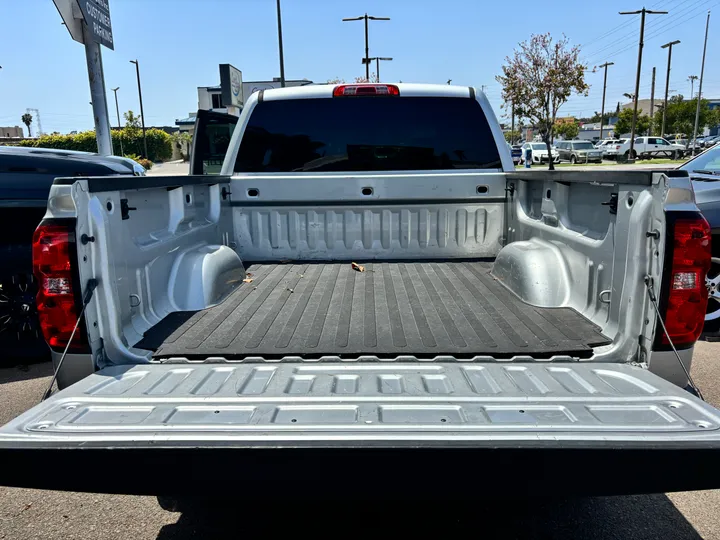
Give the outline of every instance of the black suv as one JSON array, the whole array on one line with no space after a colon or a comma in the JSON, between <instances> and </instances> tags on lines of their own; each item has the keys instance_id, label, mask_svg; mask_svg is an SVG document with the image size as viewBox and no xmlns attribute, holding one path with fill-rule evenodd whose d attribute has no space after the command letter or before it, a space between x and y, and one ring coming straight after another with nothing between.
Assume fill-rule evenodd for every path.
<instances>
[{"instance_id":1,"label":"black suv","mask_svg":"<svg viewBox=\"0 0 720 540\"><path fill-rule=\"evenodd\" d=\"M40 332L35 305L36 285L32 270L32 241L34 232L46 211L48 194L54 179L58 177L128 175L145 175L145 169L131 159L113 156L105 157L90 153L59 150L0 146L0 261L0 362L49 357L49 350Z\"/></svg>"}]
</instances>

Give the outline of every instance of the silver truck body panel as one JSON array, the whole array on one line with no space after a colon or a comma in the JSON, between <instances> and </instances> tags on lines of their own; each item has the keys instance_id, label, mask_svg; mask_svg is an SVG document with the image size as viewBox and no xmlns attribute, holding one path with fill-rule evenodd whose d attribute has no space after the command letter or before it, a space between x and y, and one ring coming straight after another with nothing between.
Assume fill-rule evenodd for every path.
<instances>
[{"instance_id":1,"label":"silver truck body panel","mask_svg":"<svg viewBox=\"0 0 720 540\"><path fill-rule=\"evenodd\" d=\"M196 363L109 367L99 371L21 415L0 430L0 447L31 447L39 445L112 448L175 445L273 447L306 443L331 446L378 444L387 445L470 443L477 446L512 444L520 446L579 441L600 445L661 442L710 443L720 447L720 412L643 368L620 364L485 364L433 362L322 363L295 362L215 365Z\"/></svg>"}]
</instances>

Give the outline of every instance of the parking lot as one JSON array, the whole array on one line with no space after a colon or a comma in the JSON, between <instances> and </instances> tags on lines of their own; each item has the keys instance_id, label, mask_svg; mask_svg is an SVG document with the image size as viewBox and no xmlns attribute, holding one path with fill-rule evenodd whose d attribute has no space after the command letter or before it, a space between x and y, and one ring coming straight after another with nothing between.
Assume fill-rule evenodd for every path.
<instances>
[{"instance_id":1,"label":"parking lot","mask_svg":"<svg viewBox=\"0 0 720 540\"><path fill-rule=\"evenodd\" d=\"M446 507L417 508L399 512L399 507L386 507L370 503L325 503L309 506L302 501L277 505L238 503L236 510L195 516L175 514L161 510L153 497L144 497L43 491L2 487L0 491L0 539L84 539L117 538L149 539L253 537L286 531L297 533L305 527L327 534L348 531L348 522L357 533L375 534L379 531L423 534L436 528L446 537L458 537L493 531L503 538L578 538L669 539L720 538L720 490L669 494L553 500L472 501L464 505L453 504ZM48 384L51 371L49 363L0 369L0 422L4 423L36 404ZM700 342L696 348L693 372L707 399L717 406L720 402L720 343ZM37 463L37 467L52 475L53 463ZM113 474L110 462L107 469L97 474Z\"/></svg>"}]
</instances>

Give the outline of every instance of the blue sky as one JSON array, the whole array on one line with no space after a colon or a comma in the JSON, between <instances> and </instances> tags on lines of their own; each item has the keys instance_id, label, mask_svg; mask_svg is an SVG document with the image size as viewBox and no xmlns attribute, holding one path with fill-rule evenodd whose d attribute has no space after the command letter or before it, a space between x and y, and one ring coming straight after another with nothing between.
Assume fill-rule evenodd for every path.
<instances>
[{"instance_id":1,"label":"blue sky","mask_svg":"<svg viewBox=\"0 0 720 540\"><path fill-rule=\"evenodd\" d=\"M499 85L493 79L515 46L535 32L565 33L573 43L581 44L584 58L590 66L615 61L608 74L607 109L624 100L622 93L634 91L639 16L619 16L618 11L642 8L641 0L567 2L516 0L509 2L482 0L282 0L286 76L322 82L337 76L348 80L363 74L364 39L362 22L342 23L341 18L368 14L393 18L388 22L373 22L370 28L370 55L394 57L380 67L383 81L426 82L484 86L497 114L502 115ZM219 84L218 63L231 63L243 71L244 81L267 80L279 75L275 0L110 0L115 50L102 49L106 84L114 124L114 101L110 88L119 86L120 109L139 111L133 58L140 61L145 111L148 125L169 125L197 108L197 86ZM26 108L39 108L44 132L88 129L93 126L83 46L71 40L51 0L0 0L0 125L18 125ZM670 89L689 96L688 75L700 73L706 11L713 7L705 73L704 96L720 98L720 0L647 0L646 7L670 11L670 15L648 16L640 95L649 98L652 66L657 66L656 98L663 95L667 54L659 45L679 38L683 42L674 48ZM587 74L591 89L588 98L572 97L560 113L576 116L589 115L601 108L602 72Z\"/></svg>"}]
</instances>

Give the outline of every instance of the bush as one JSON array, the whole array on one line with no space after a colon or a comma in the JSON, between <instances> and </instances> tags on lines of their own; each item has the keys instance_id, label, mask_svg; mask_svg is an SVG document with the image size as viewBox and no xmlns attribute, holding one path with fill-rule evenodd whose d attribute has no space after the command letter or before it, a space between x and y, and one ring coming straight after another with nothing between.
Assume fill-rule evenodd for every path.
<instances>
[{"instance_id":1,"label":"bush","mask_svg":"<svg viewBox=\"0 0 720 540\"><path fill-rule=\"evenodd\" d=\"M150 170L153 167L154 163L148 159L140 158L141 159L137 160L139 164L143 166L146 170Z\"/></svg>"},{"instance_id":2,"label":"bush","mask_svg":"<svg viewBox=\"0 0 720 540\"><path fill-rule=\"evenodd\" d=\"M71 150L97 153L97 143L94 130L90 130L73 135L46 135L34 140L25 140L20 142L20 146ZM153 129L146 130L148 153L148 160L152 165L152 161L161 161L169 159L172 155L172 143L171 136L162 130ZM130 128L124 128L120 130L112 130L113 144L119 147L121 141L125 155L133 154L143 155L143 139L141 130Z\"/></svg>"},{"instance_id":3,"label":"bush","mask_svg":"<svg viewBox=\"0 0 720 540\"><path fill-rule=\"evenodd\" d=\"M148 159L144 159L136 154L125 154L123 157L131 159L142 166L147 170L150 170L154 164L153 162Z\"/></svg>"}]
</instances>

